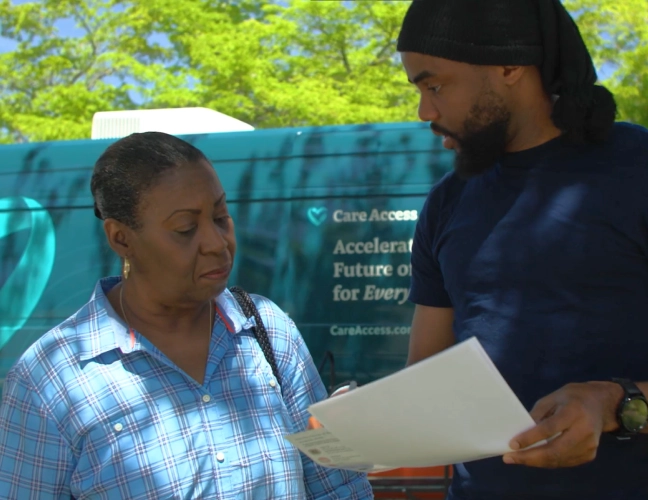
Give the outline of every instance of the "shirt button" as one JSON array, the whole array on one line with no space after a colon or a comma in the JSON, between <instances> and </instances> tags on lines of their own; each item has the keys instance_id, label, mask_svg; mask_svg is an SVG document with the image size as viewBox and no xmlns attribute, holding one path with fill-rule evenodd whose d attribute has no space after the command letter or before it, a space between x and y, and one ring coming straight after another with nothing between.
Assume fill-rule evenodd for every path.
<instances>
[{"instance_id":1,"label":"shirt button","mask_svg":"<svg viewBox=\"0 0 648 500\"><path fill-rule=\"evenodd\" d=\"M210 395L206 394L202 396L202 400L205 404L206 403L210 402L211 398Z\"/></svg>"},{"instance_id":2,"label":"shirt button","mask_svg":"<svg viewBox=\"0 0 648 500\"><path fill-rule=\"evenodd\" d=\"M275 386L276 388L276 382L273 378L271 381L270 379L269 385L274 388Z\"/></svg>"},{"instance_id":3,"label":"shirt button","mask_svg":"<svg viewBox=\"0 0 648 500\"><path fill-rule=\"evenodd\" d=\"M225 458L224 453L220 452L218 452L216 456L217 461L221 463L225 460Z\"/></svg>"},{"instance_id":4,"label":"shirt button","mask_svg":"<svg viewBox=\"0 0 648 500\"><path fill-rule=\"evenodd\" d=\"M114 425L114 430L117 432L121 432L123 429L123 425L120 423L118 423Z\"/></svg>"}]
</instances>

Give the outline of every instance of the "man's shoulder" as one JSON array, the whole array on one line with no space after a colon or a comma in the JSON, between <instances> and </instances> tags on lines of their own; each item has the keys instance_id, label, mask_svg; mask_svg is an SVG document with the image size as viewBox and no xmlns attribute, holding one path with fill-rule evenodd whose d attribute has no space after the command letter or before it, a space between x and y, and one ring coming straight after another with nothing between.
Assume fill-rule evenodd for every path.
<instances>
[{"instance_id":1,"label":"man's shoulder","mask_svg":"<svg viewBox=\"0 0 648 500\"><path fill-rule=\"evenodd\" d=\"M606 144L610 152L614 154L634 159L644 157L648 158L648 129L640 125L626 122L616 122L613 127L610 139Z\"/></svg>"},{"instance_id":2,"label":"man's shoulder","mask_svg":"<svg viewBox=\"0 0 648 500\"><path fill-rule=\"evenodd\" d=\"M460 178L454 169L449 171L434 184L429 192L427 201L428 209L435 210L441 209L451 203L459 197L467 183L467 181Z\"/></svg>"},{"instance_id":3,"label":"man's shoulder","mask_svg":"<svg viewBox=\"0 0 648 500\"><path fill-rule=\"evenodd\" d=\"M613 131L618 133L629 134L634 135L638 137L644 138L648 137L648 128L641 125L623 121L619 121L614 123L613 127Z\"/></svg>"},{"instance_id":4,"label":"man's shoulder","mask_svg":"<svg viewBox=\"0 0 648 500\"><path fill-rule=\"evenodd\" d=\"M463 188L466 184L466 180L460 178L456 171L452 169L440 178L432 187L432 191L445 192L451 191Z\"/></svg>"}]
</instances>

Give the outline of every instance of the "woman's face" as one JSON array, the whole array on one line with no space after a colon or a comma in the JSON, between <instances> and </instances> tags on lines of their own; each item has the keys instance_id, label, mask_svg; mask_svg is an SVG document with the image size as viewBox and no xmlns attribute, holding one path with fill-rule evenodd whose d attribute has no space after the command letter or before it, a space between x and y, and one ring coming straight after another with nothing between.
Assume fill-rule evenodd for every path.
<instances>
[{"instance_id":1,"label":"woman's face","mask_svg":"<svg viewBox=\"0 0 648 500\"><path fill-rule=\"evenodd\" d=\"M141 198L138 215L141 226L137 231L129 231L129 257L131 264L131 278L146 285L151 294L170 304L192 303L216 296L225 289L232 268L236 245L234 225L227 208L224 190L212 166L204 161L188 167L173 169L165 173Z\"/></svg>"}]
</instances>

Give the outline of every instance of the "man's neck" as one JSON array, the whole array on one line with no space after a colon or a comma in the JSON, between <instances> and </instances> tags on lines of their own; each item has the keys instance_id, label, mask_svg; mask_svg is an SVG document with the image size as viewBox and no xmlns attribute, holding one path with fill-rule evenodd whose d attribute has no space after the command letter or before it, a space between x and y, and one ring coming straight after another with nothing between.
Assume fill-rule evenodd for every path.
<instances>
[{"instance_id":1,"label":"man's neck","mask_svg":"<svg viewBox=\"0 0 648 500\"><path fill-rule=\"evenodd\" d=\"M560 136L563 133L557 128L552 126L552 129L548 130L537 131L535 134L522 136L518 136L510 142L506 149L507 153L517 152L531 149L546 143Z\"/></svg>"},{"instance_id":2,"label":"man's neck","mask_svg":"<svg viewBox=\"0 0 648 500\"><path fill-rule=\"evenodd\" d=\"M554 124L551 118L553 103L548 99L535 108L531 107L527 109L512 122L514 134L506 149L508 153L527 150L541 145L563 134Z\"/></svg>"}]
</instances>

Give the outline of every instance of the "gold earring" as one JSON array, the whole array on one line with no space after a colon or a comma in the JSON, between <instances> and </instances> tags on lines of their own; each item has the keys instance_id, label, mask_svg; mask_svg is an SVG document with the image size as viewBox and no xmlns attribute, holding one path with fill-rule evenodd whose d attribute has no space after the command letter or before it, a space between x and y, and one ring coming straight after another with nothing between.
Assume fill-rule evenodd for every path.
<instances>
[{"instance_id":1,"label":"gold earring","mask_svg":"<svg viewBox=\"0 0 648 500\"><path fill-rule=\"evenodd\" d=\"M128 259L126 257L124 260L123 271L124 279L128 279L130 271L130 263Z\"/></svg>"}]
</instances>

